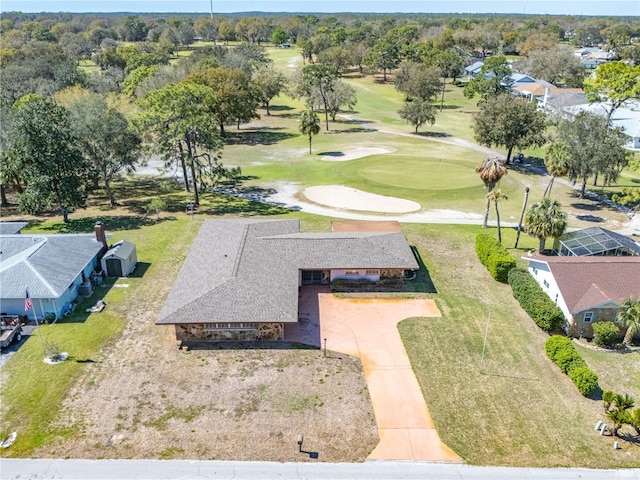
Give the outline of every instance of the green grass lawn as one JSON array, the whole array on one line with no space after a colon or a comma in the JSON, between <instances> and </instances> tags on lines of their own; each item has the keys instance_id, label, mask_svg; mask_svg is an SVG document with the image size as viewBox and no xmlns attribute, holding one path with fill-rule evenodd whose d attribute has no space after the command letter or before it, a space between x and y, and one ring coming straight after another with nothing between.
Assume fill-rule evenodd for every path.
<instances>
[{"instance_id":1,"label":"green grass lawn","mask_svg":"<svg viewBox=\"0 0 640 480\"><path fill-rule=\"evenodd\" d=\"M640 466L640 449L637 444L622 441L623 449L614 451L612 437L600 437L593 429L594 423L603 418L600 398L583 398L569 379L544 354L544 342L548 338L521 309L513 298L509 287L495 282L474 255L473 240L480 227L421 225L406 225L404 229L410 242L418 246L438 292L435 298L442 313L442 318L404 320L399 328L440 437L469 463L513 466L615 468ZM631 394L640 400L638 355L623 355L581 350L587 363L601 376L601 387ZM521 255L535 243L530 237L521 237ZM484 335L489 318L489 325L485 357L481 366ZM515 232L507 229L504 244L512 246Z\"/></svg>"}]
</instances>

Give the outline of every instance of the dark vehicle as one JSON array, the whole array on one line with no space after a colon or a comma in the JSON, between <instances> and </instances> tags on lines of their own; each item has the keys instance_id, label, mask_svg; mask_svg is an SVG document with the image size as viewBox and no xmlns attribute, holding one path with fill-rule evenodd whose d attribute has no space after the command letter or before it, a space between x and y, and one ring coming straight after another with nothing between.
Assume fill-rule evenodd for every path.
<instances>
[{"instance_id":1,"label":"dark vehicle","mask_svg":"<svg viewBox=\"0 0 640 480\"><path fill-rule=\"evenodd\" d=\"M519 152L515 154L513 158L513 163L523 163L523 162L525 158L523 153L521 152Z\"/></svg>"}]
</instances>

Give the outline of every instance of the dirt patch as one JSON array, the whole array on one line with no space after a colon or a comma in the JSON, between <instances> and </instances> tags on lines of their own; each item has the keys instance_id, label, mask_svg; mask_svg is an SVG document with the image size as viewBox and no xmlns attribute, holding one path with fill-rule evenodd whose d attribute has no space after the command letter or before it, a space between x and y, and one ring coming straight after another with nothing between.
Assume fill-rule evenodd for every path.
<instances>
[{"instance_id":1,"label":"dirt patch","mask_svg":"<svg viewBox=\"0 0 640 480\"><path fill-rule=\"evenodd\" d=\"M385 213L404 213L416 211L421 209L421 205L415 202L403 199L375 194L344 186L334 185L327 186L318 186L305 189L304 196L308 199L319 204L335 208L341 208L360 211L365 211Z\"/></svg>"},{"instance_id":2,"label":"dirt patch","mask_svg":"<svg viewBox=\"0 0 640 480\"><path fill-rule=\"evenodd\" d=\"M113 309L129 319L122 337L104 350L86 369L65 400L57 423L74 433L34 452L34 457L199 459L272 461L287 462L310 461L309 456L298 452L297 435L304 434L304 450L318 452L318 461L335 462L364 461L378 442L377 428L360 360L343 354L324 358L321 350L294 348L291 344L263 345L253 348L231 345L224 349L177 350L172 327L157 326L153 323L171 285L171 281L154 281L161 278L174 278L181 265L180 261L160 265L135 293L137 298L146 298L139 309L113 304ZM177 258L186 253L180 249L168 248L167 258Z\"/></svg>"}]
</instances>

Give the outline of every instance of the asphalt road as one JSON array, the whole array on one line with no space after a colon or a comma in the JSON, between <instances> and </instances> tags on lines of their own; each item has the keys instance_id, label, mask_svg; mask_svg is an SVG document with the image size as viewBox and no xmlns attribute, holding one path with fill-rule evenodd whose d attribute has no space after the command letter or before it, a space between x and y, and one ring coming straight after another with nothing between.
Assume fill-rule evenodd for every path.
<instances>
[{"instance_id":1,"label":"asphalt road","mask_svg":"<svg viewBox=\"0 0 640 480\"><path fill-rule=\"evenodd\" d=\"M412 462L373 461L358 464L245 462L146 460L78 460L40 459L36 460L0 459L0 479L5 480L49 479L82 480L123 480L208 479L260 480L264 479L295 480L301 479L316 480L365 480L389 479L428 480L640 480L640 469L610 470L566 469L549 469L490 467Z\"/></svg>"}]
</instances>

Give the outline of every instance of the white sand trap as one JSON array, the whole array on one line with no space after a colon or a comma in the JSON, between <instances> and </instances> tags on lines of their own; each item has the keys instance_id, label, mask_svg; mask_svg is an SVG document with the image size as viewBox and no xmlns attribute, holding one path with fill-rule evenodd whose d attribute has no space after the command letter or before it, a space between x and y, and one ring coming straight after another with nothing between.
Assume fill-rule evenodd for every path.
<instances>
[{"instance_id":1,"label":"white sand trap","mask_svg":"<svg viewBox=\"0 0 640 480\"><path fill-rule=\"evenodd\" d=\"M363 211L386 213L404 213L416 211L421 209L420 204L408 200L392 197L374 194L344 186L334 185L329 186L321 186L311 187L304 190L304 194L306 198L315 203L335 208Z\"/></svg>"},{"instance_id":2,"label":"white sand trap","mask_svg":"<svg viewBox=\"0 0 640 480\"><path fill-rule=\"evenodd\" d=\"M375 148L359 147L357 148L342 152L332 152L320 158L325 161L330 161L339 162L353 160L361 158L372 155L390 153L393 151L388 149L382 148Z\"/></svg>"}]
</instances>

